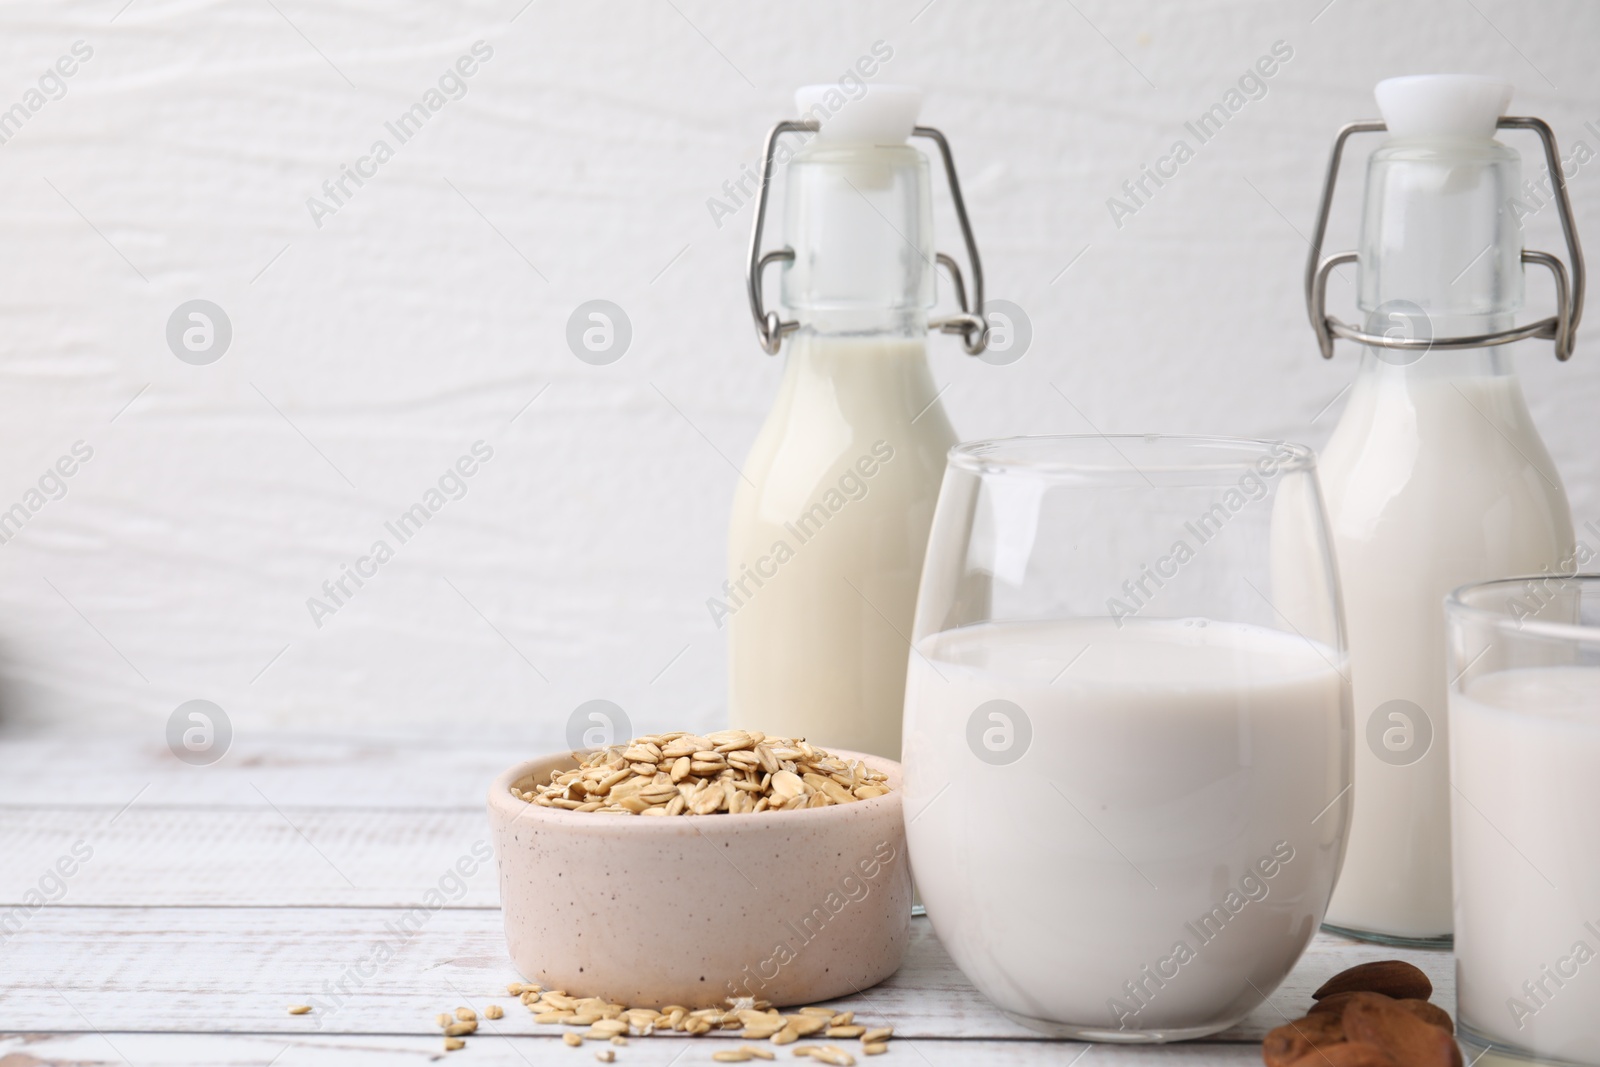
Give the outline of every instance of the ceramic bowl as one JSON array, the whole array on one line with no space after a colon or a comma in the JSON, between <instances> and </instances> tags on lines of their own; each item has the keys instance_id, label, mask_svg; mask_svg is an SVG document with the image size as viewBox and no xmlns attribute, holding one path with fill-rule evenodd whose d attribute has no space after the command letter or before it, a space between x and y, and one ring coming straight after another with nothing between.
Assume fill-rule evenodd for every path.
<instances>
[{"instance_id":1,"label":"ceramic bowl","mask_svg":"<svg viewBox=\"0 0 1600 1067\"><path fill-rule=\"evenodd\" d=\"M550 771L577 766L570 752L517 764L493 780L487 807L496 848L505 929L512 960L524 979L577 996L599 996L631 1006L725 1007L728 997L753 997L781 1006L814 1003L854 993L885 979L899 967L908 941L912 890L902 818L900 766L886 759L835 750L887 774L891 791L882 797L797 812L647 818L581 813L529 804L509 792L549 780Z\"/></svg>"}]
</instances>

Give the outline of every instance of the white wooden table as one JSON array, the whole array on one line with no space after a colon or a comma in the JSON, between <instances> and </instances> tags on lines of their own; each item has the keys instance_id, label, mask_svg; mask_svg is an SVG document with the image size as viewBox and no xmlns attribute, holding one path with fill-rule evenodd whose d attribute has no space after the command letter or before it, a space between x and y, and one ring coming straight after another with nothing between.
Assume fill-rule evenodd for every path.
<instances>
[{"instance_id":1,"label":"white wooden table","mask_svg":"<svg viewBox=\"0 0 1600 1067\"><path fill-rule=\"evenodd\" d=\"M195 768L176 761L158 736L129 739L66 736L0 741L0 1067L66 1064L361 1064L423 1061L445 1057L434 1016L460 1005L506 1007L504 1020L486 1021L451 1063L593 1065L593 1044L580 1051L561 1044L559 1027L539 1027L504 989L516 977L505 951L492 862L456 887L448 873L488 835L482 800L488 779L518 756L502 746L341 741L301 737L239 738L221 763ZM1453 963L1449 953L1386 950L1321 934L1285 984L1240 1026L1207 1041L1171 1046L1093 1046L1045 1040L1003 1018L956 970L925 919L917 919L906 964L889 982L838 1004L871 1025L893 1025L897 1036L886 1056L860 1061L882 1067L985 1063L1233 1065L1260 1064L1258 1041L1269 1028L1304 1013L1312 989L1337 970L1371 959L1406 957L1429 974L1442 1006L1454 1013ZM616 1050L618 1064L707 1064L726 1039L649 1037ZM454 898L411 935L397 935L389 924L441 883ZM318 1004L312 1015L289 1016L289 1004ZM395 950L387 964L371 964L381 943ZM30 892L56 899L34 909Z\"/></svg>"}]
</instances>

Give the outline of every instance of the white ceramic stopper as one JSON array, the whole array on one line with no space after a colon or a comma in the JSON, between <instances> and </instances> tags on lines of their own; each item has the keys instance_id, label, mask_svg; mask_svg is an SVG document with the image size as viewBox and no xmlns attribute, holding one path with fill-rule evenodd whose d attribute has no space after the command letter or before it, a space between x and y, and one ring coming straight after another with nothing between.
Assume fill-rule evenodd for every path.
<instances>
[{"instance_id":1,"label":"white ceramic stopper","mask_svg":"<svg viewBox=\"0 0 1600 1067\"><path fill-rule=\"evenodd\" d=\"M821 124L819 140L834 143L895 144L905 142L911 135L919 114L922 98L921 90L911 86L888 84L858 85L853 92L836 84L802 86L795 93L796 105L802 119L815 119Z\"/></svg>"},{"instance_id":2,"label":"white ceramic stopper","mask_svg":"<svg viewBox=\"0 0 1600 1067\"><path fill-rule=\"evenodd\" d=\"M1376 102L1391 135L1398 137L1466 137L1493 138L1498 118L1506 112L1514 89L1510 83L1485 76L1462 74L1435 74L1398 77L1380 81L1375 88Z\"/></svg>"}]
</instances>

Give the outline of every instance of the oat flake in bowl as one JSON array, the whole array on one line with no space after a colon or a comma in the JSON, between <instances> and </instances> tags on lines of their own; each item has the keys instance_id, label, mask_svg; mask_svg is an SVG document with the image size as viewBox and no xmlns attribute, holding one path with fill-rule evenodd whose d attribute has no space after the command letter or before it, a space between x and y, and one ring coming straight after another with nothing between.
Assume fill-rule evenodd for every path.
<instances>
[{"instance_id":1,"label":"oat flake in bowl","mask_svg":"<svg viewBox=\"0 0 1600 1067\"><path fill-rule=\"evenodd\" d=\"M704 736L675 732L638 737L626 744L597 750L584 757L576 769L552 770L549 781L524 790L513 784L510 791L523 801L575 811L656 816L742 814L821 807L875 798L889 793L888 776L859 760L836 757L799 739L766 737L763 733L729 730Z\"/></svg>"}]
</instances>

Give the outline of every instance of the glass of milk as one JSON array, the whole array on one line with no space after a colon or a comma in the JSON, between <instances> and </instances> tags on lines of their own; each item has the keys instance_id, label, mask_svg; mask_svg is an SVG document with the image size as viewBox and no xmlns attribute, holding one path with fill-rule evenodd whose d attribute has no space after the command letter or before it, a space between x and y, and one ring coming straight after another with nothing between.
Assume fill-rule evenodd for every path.
<instances>
[{"instance_id":1,"label":"glass of milk","mask_svg":"<svg viewBox=\"0 0 1600 1067\"><path fill-rule=\"evenodd\" d=\"M1600 575L1548 575L1465 586L1447 598L1455 939L1459 1028L1464 1042L1511 1061L1600 1066Z\"/></svg>"},{"instance_id":2,"label":"glass of milk","mask_svg":"<svg viewBox=\"0 0 1600 1067\"><path fill-rule=\"evenodd\" d=\"M1340 865L1350 811L1352 771L1349 689L1339 598L1312 452L1294 444L1194 437L1087 436L1018 438L961 445L951 451L935 514L912 633L904 732L904 800L912 871L936 932L966 976L1011 1018L1052 1035L1102 1041L1173 1041L1221 1031L1257 1007L1286 976L1318 929Z\"/></svg>"}]
</instances>

